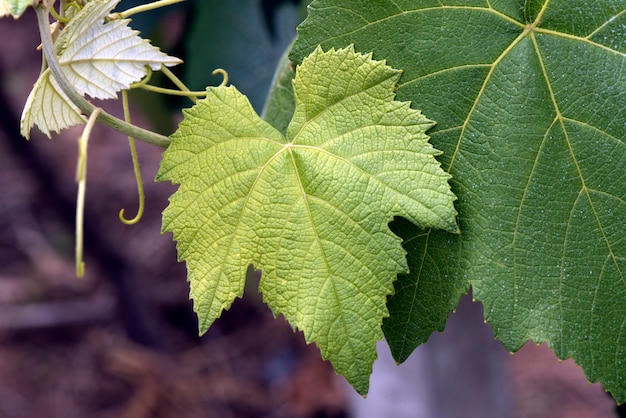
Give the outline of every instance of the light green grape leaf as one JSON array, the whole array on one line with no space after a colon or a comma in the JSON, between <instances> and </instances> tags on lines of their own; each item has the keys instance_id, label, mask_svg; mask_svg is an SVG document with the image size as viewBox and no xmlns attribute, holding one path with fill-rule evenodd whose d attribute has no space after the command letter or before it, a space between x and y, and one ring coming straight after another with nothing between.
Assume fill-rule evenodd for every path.
<instances>
[{"instance_id":1,"label":"light green grape leaf","mask_svg":"<svg viewBox=\"0 0 626 418\"><path fill-rule=\"evenodd\" d=\"M0 0L0 18L11 15L16 19L20 17L28 7L34 4L34 0Z\"/></svg>"},{"instance_id":2,"label":"light green grape leaf","mask_svg":"<svg viewBox=\"0 0 626 418\"><path fill-rule=\"evenodd\" d=\"M55 41L55 48L61 68L68 80L80 94L99 99L114 99L119 91L129 89L131 84L140 80L147 75L147 67L158 71L162 65L171 66L182 62L177 58L168 56L139 36L137 32L128 27L129 19L106 21L106 17L121 0L91 0L71 20ZM83 118L78 110L60 90L48 72L44 71L35 85L26 103L22 117L21 129L22 135L28 138L32 127L35 123L42 132L49 136L51 131L57 131L82 122ZM59 109L60 115L48 113L52 109Z\"/></svg>"},{"instance_id":3,"label":"light green grape leaf","mask_svg":"<svg viewBox=\"0 0 626 418\"><path fill-rule=\"evenodd\" d=\"M389 302L390 315L383 329L397 360L403 360L441 324L460 290L471 284L474 297L484 304L486 317L507 349L515 351L528 340L548 342L560 359L573 357L592 381L600 381L618 401L626 401L626 0L428 0L417 2L409 0L316 0L311 4L309 17L301 26L290 58L297 63L320 43L325 48L354 44L357 51L372 51L393 66L404 70L397 93L399 99L408 101L439 122L431 134L433 144L443 151L442 166L453 175L452 188L458 198L461 236L406 229L397 232L407 240L412 277L397 281L396 294Z\"/></svg>"},{"instance_id":4,"label":"light green grape leaf","mask_svg":"<svg viewBox=\"0 0 626 418\"><path fill-rule=\"evenodd\" d=\"M207 97L187 111L163 158L157 179L181 184L163 215L163 230L174 234L180 259L186 261L192 295L201 333L243 293L246 271L251 264L263 272L259 288L273 313L284 315L293 327L303 331L307 342L315 342L323 355L361 393L367 393L372 364L376 357L375 342L382 338L381 322L387 314L386 299L392 292L397 273L408 270L400 239L387 228L395 214L424 226L456 231L454 199L448 184L449 175L441 169L425 131L434 124L406 102L395 101L395 86L401 72L349 48L324 52L318 48L298 67L294 81L295 113L285 136L258 116L244 96L233 87L208 88Z\"/></svg>"}]
</instances>

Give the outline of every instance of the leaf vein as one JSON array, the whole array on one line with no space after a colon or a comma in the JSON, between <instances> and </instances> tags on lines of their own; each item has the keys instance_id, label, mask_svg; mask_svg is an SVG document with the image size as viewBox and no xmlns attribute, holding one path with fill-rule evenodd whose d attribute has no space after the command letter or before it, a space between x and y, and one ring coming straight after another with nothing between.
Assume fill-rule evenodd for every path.
<instances>
[{"instance_id":1,"label":"leaf vein","mask_svg":"<svg viewBox=\"0 0 626 418\"><path fill-rule=\"evenodd\" d=\"M504 20L524 29L524 25L518 21L492 8L487 7L465 6L447 6L443 5L436 7L426 7L421 9L404 11L401 13L393 14L380 19L369 22L365 19L362 19L368 23L363 26L353 30L342 33L340 36L332 37L328 37L328 41L341 37L345 37L356 38L355 34L365 30L371 26L379 24L396 18L402 15L418 14L431 11L446 10L463 10L483 12L496 15ZM324 9L332 10L333 9L340 9L349 12L354 12L351 10L336 6L331 6Z\"/></svg>"},{"instance_id":2,"label":"leaf vein","mask_svg":"<svg viewBox=\"0 0 626 418\"><path fill-rule=\"evenodd\" d=\"M321 244L321 240L313 218L307 197L308 195L305 189L291 148L288 148L289 155L293 166L306 209L310 224L315 236L315 241L320 252L322 260L326 270L330 272L331 271L328 258ZM330 282L337 304L339 304L339 296L334 282L330 278L329 274L324 280L322 287L326 286ZM349 327L347 326L343 311L340 310L341 325L345 335L349 335L348 331ZM357 351L352 343L350 338L348 338L349 348L352 354L355 355ZM318 316L317 311L321 304L317 303L315 308L316 314L313 318L313 322L312 327L315 328L315 322Z\"/></svg>"}]
</instances>

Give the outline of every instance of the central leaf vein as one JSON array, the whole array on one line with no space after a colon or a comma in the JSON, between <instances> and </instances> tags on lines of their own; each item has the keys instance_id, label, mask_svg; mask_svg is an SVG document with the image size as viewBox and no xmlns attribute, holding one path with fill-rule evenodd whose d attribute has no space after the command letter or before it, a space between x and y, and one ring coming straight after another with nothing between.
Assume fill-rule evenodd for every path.
<instances>
[{"instance_id":1,"label":"central leaf vein","mask_svg":"<svg viewBox=\"0 0 626 418\"><path fill-rule=\"evenodd\" d=\"M308 199L308 195L304 186L291 146L287 147L287 149L301 193L302 197L310 224L310 228L314 233L314 240L319 250L325 269L328 273L324 279L322 288L329 284L332 288L332 293L338 306L342 305L334 282L332 278L334 274L329 264L327 255L322 244L316 224ZM342 309L341 308L338 318L343 329L343 334L349 336L350 334ZM357 353L350 338L348 337L349 346L351 353ZM325 304L319 300L320 292L315 308L316 311ZM319 316L316 314L313 318L313 329L316 329L315 322Z\"/></svg>"}]
</instances>

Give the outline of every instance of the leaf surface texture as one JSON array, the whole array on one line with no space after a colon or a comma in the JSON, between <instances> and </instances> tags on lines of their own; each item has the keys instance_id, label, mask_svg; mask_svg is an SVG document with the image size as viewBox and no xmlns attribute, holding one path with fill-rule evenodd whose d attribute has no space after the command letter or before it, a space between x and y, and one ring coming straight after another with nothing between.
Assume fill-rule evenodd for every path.
<instances>
[{"instance_id":1,"label":"leaf surface texture","mask_svg":"<svg viewBox=\"0 0 626 418\"><path fill-rule=\"evenodd\" d=\"M396 294L389 302L390 316L383 327L396 359L402 361L436 329L440 329L461 290L472 285L474 297L484 303L486 319L493 325L495 334L509 350L516 350L528 340L547 341L560 358L573 357L593 382L599 380L620 402L626 402L626 0L532 0L487 0L389 1L319 0L312 2L308 19L302 24L290 57L297 63L320 43L325 48L354 44L357 51L368 51L405 71L399 83L398 99L408 100L438 122L431 135L433 144L444 152L441 164L453 176L452 187L459 200L461 236L452 236L398 225L397 232L406 239L411 273L397 281Z\"/></svg>"},{"instance_id":2,"label":"leaf surface texture","mask_svg":"<svg viewBox=\"0 0 626 418\"><path fill-rule=\"evenodd\" d=\"M242 293L249 264L262 271L259 288L274 314L283 314L292 326L303 331L307 342L315 342L321 351L361 394L367 392L369 376L376 355L375 342L382 338L381 322L387 314L386 297L391 294L397 273L408 270L400 239L387 228L395 214L424 226L456 231L454 199L448 184L449 175L442 170L424 132L434 124L406 102L394 101L395 87L401 72L348 48L324 52L317 48L298 68L294 82L295 112L285 136L258 116L245 97L233 87L209 88L207 97L188 110L163 159L157 179L181 184L164 213L164 231L173 231L180 258L187 262L191 294L202 332Z\"/></svg>"}]
</instances>

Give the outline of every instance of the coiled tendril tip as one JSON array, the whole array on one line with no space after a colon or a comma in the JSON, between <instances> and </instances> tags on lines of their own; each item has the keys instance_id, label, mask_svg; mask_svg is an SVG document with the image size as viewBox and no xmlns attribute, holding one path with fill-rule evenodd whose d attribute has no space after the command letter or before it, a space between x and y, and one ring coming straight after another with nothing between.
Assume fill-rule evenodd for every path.
<instances>
[{"instance_id":1,"label":"coiled tendril tip","mask_svg":"<svg viewBox=\"0 0 626 418\"><path fill-rule=\"evenodd\" d=\"M220 74L223 76L223 79L219 87L223 87L227 86L229 78L228 77L228 73L224 69L218 68L219 69L215 69L212 73L213 76L217 76L215 75Z\"/></svg>"},{"instance_id":2,"label":"coiled tendril tip","mask_svg":"<svg viewBox=\"0 0 626 418\"><path fill-rule=\"evenodd\" d=\"M130 219L125 218L125 211L122 207L118 215L121 222L127 225L134 225L141 219L144 211L145 203L145 197L143 187L143 183L140 170L136 148L134 139L131 137L128 138L135 177L137 186L138 196L138 208L137 213L134 218ZM128 101L128 95L126 90L122 90L122 98L125 120L130 123L130 115Z\"/></svg>"}]
</instances>

